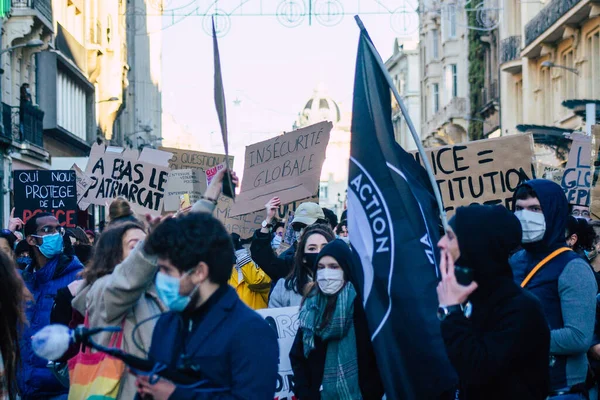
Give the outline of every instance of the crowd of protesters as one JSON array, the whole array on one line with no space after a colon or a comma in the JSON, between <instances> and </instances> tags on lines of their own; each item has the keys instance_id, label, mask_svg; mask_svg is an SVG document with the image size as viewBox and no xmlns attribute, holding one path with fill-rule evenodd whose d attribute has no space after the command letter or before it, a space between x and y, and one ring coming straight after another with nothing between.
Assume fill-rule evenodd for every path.
<instances>
[{"instance_id":1,"label":"crowd of protesters","mask_svg":"<svg viewBox=\"0 0 600 400\"><path fill-rule=\"evenodd\" d=\"M299 306L297 333L289 356L294 375L293 390L297 399L382 399L385 395L361 297L352 274L358 258L349 245L352 237L344 212L340 221L334 213L311 202L302 203L288 222L274 218L282 202L276 197L266 204L264 223L250 238L228 233L213 215L224 177L223 170L212 180L201 201L173 216L137 218L126 199L118 198L109 206L109 221L102 233L78 228L64 230L52 214L38 213L25 222L11 217L8 228L0 231L0 400L112 398L123 399L273 399L278 375L279 351L276 332L253 310ZM441 278L437 290L439 305L437 314L446 351L459 379L456 385L439 396L444 399L597 399L600 373L600 221L592 221L588 208L569 205L560 186L548 180L530 180L516 190L512 212L500 206L459 207L439 242ZM151 372L134 369L80 344L73 344L58 358L49 362L33 353L32 336L50 324L92 328L117 326L121 332L103 331L93 337L100 346L116 347L133 356L150 360L164 368L175 368L196 379L193 385L178 385Z\"/></svg>"}]
</instances>

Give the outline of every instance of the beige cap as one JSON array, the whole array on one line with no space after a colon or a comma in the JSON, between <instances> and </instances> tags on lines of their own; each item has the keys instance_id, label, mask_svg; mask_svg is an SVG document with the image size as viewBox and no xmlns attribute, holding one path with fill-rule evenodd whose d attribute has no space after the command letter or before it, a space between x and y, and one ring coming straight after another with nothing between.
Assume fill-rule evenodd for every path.
<instances>
[{"instance_id":1,"label":"beige cap","mask_svg":"<svg viewBox=\"0 0 600 400\"><path fill-rule=\"evenodd\" d=\"M298 223L302 223L308 225L312 225L316 223L318 219L325 219L325 216L321 207L317 204L313 202L305 202L300 205L296 210L294 214L294 218L291 224Z\"/></svg>"}]
</instances>

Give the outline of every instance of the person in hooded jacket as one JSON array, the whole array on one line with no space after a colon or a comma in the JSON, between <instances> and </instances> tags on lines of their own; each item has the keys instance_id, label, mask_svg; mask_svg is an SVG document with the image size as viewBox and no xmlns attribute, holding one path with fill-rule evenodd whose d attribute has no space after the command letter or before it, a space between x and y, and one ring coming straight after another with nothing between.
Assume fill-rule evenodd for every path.
<instances>
[{"instance_id":1,"label":"person in hooded jacket","mask_svg":"<svg viewBox=\"0 0 600 400\"><path fill-rule=\"evenodd\" d=\"M549 180L537 179L525 182L515 191L514 204L515 215L520 220L523 232L522 245L523 249L512 256L510 262L514 275L515 282L537 297L541 303L551 331L550 354L550 398L577 399L587 397L587 392L585 383L588 370L586 354L592 342L595 316L597 286L594 275L587 262L567 247L565 234L568 212L568 203L563 190L559 185Z\"/></svg>"},{"instance_id":2,"label":"person in hooded jacket","mask_svg":"<svg viewBox=\"0 0 600 400\"><path fill-rule=\"evenodd\" d=\"M361 300L353 285L351 274L354 259L350 248L344 241L337 239L326 245L317 256L316 282L311 283L307 289L308 293L303 300L299 316L299 327L290 354L290 360L294 374L294 393L299 400L352 400L356 399L379 400L383 397L384 391L371 341L365 313Z\"/></svg>"},{"instance_id":3,"label":"person in hooded jacket","mask_svg":"<svg viewBox=\"0 0 600 400\"><path fill-rule=\"evenodd\" d=\"M76 279L83 266L76 256L65 254L63 238L64 230L59 224L57 219L50 213L38 213L30 218L25 225L25 236L30 248L31 263L22 272L22 277L28 289L33 296L33 302L29 304L26 310L26 314L29 324L20 333L20 348L22 360L22 367L17 378L22 400L35 399L60 399L65 398L68 391L56 378L47 366L48 362L34 354L31 345L31 337L45 326L50 324L50 315L58 290L68 285Z\"/></svg>"},{"instance_id":4,"label":"person in hooded jacket","mask_svg":"<svg viewBox=\"0 0 600 400\"><path fill-rule=\"evenodd\" d=\"M251 244L250 251L253 259L265 272L271 279L272 283L277 283L280 279L285 278L292 272L295 262L295 254L297 249L297 245L304 230L309 226L322 223L329 224L322 209L318 204L311 202L306 202L299 205L294 214L294 218L291 223L297 240L292 245L292 246L277 256L272 247L272 232L274 219L277 211L281 205L281 201L278 197L274 197L265 205L266 209L266 217L260 230L256 230Z\"/></svg>"},{"instance_id":5,"label":"person in hooded jacket","mask_svg":"<svg viewBox=\"0 0 600 400\"><path fill-rule=\"evenodd\" d=\"M514 283L511 269L508 261L510 253L519 246L521 239L521 229L518 219L502 206L474 206L460 207L450 222L451 227L438 243L441 253L440 267L442 279L437 288L439 303L438 317L441 321L441 331L448 355L459 376L459 399L545 399L548 391L549 379L548 367L550 335L539 301ZM470 284L467 278L470 274L473 280Z\"/></svg>"}]
</instances>

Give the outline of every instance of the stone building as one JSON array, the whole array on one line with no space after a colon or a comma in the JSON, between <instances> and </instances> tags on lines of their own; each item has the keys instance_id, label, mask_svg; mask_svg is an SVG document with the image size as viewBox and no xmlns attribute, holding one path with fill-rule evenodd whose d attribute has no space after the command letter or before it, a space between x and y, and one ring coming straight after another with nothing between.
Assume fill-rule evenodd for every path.
<instances>
[{"instance_id":1,"label":"stone building","mask_svg":"<svg viewBox=\"0 0 600 400\"><path fill-rule=\"evenodd\" d=\"M421 98L421 136L426 147L457 143L467 141L468 121L470 115L468 69L468 40L467 17L465 8L455 2L446 0L419 0L419 38Z\"/></svg>"},{"instance_id":2,"label":"stone building","mask_svg":"<svg viewBox=\"0 0 600 400\"><path fill-rule=\"evenodd\" d=\"M564 161L565 152L563 134L575 130L586 131L586 122L593 123L600 111L600 2L593 0L551 0L540 2L522 2L515 0L504 0L504 16L500 31L501 100L502 112L502 133L533 132L536 145L536 154L545 158L545 163L559 163Z\"/></svg>"},{"instance_id":3,"label":"stone building","mask_svg":"<svg viewBox=\"0 0 600 400\"><path fill-rule=\"evenodd\" d=\"M419 51L417 42L409 40L403 41L397 38L394 42L393 54L385 63L385 64L404 103L407 108L410 117L419 135L421 131L421 107L420 84ZM392 115L395 138L398 143L405 149L410 151L416 149L416 145L397 102L392 95ZM421 136L421 141L425 138Z\"/></svg>"}]
</instances>

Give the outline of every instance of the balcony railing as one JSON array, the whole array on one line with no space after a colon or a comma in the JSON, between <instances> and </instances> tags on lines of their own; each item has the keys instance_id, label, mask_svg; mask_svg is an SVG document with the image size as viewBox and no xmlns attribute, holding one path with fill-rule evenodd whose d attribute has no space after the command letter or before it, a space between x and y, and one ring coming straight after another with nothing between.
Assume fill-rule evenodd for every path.
<instances>
[{"instance_id":1,"label":"balcony railing","mask_svg":"<svg viewBox=\"0 0 600 400\"><path fill-rule=\"evenodd\" d=\"M516 36L511 36L501 41L500 48L500 63L502 64L520 58L521 44L521 35L514 35Z\"/></svg>"},{"instance_id":2,"label":"balcony railing","mask_svg":"<svg viewBox=\"0 0 600 400\"><path fill-rule=\"evenodd\" d=\"M485 106L499 98L498 91L498 84L497 80L492 80L489 84L482 88L482 106L486 107Z\"/></svg>"},{"instance_id":3,"label":"balcony railing","mask_svg":"<svg viewBox=\"0 0 600 400\"><path fill-rule=\"evenodd\" d=\"M4 131L4 136L8 137L17 142L28 142L43 148L43 122L44 112L38 108L30 104L24 104L22 107L18 106L12 107L2 102L2 107Z\"/></svg>"},{"instance_id":4,"label":"balcony railing","mask_svg":"<svg viewBox=\"0 0 600 400\"><path fill-rule=\"evenodd\" d=\"M526 24L525 29L525 48L533 42L578 3L583 0L551 0L531 21Z\"/></svg>"},{"instance_id":5,"label":"balcony railing","mask_svg":"<svg viewBox=\"0 0 600 400\"><path fill-rule=\"evenodd\" d=\"M45 17L48 21L52 22L52 0L12 0L12 9L19 9L30 8L39 11L41 15Z\"/></svg>"}]
</instances>

